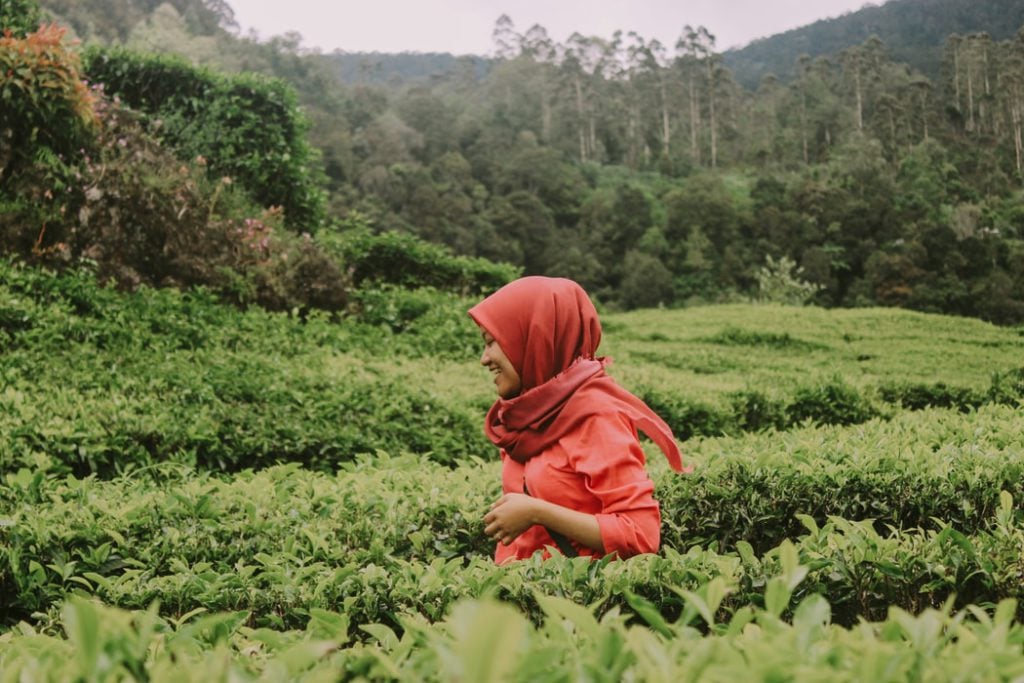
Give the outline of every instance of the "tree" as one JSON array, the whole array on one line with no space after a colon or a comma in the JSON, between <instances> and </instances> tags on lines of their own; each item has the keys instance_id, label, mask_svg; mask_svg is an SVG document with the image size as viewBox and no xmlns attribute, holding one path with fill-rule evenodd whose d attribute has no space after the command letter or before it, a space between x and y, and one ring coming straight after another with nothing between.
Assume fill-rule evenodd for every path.
<instances>
[{"instance_id":1,"label":"tree","mask_svg":"<svg viewBox=\"0 0 1024 683\"><path fill-rule=\"evenodd\" d=\"M662 261L656 257L638 250L631 250L626 255L624 261L624 273L620 293L620 300L623 308L630 309L672 304L675 295L672 274Z\"/></svg>"},{"instance_id":2,"label":"tree","mask_svg":"<svg viewBox=\"0 0 1024 683\"><path fill-rule=\"evenodd\" d=\"M784 255L777 261L767 254L764 266L758 269L755 275L758 285L758 301L765 303L776 303L790 305L804 305L823 287L802 279L803 271L793 260Z\"/></svg>"}]
</instances>

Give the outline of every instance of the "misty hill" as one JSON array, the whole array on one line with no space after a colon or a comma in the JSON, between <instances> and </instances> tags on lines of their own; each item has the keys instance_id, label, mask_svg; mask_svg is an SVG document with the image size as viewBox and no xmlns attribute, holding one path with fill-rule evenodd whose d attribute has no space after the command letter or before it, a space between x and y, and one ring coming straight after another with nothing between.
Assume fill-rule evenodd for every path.
<instances>
[{"instance_id":1,"label":"misty hill","mask_svg":"<svg viewBox=\"0 0 1024 683\"><path fill-rule=\"evenodd\" d=\"M400 53L360 52L348 52L336 51L325 57L338 77L346 84L384 84L425 82L456 77L483 78L490 68L491 60L482 56L466 55L458 56L448 53L424 53L404 52Z\"/></svg>"},{"instance_id":2,"label":"misty hill","mask_svg":"<svg viewBox=\"0 0 1024 683\"><path fill-rule=\"evenodd\" d=\"M837 54L848 47L861 44L873 34L881 38L894 62L907 64L934 79L939 75L944 42L949 35L987 32L995 40L1007 40L1024 24L1024 2L1016 0L892 0L879 6L867 4L858 11L757 40L744 47L723 52L724 62L732 71L737 82L749 89L756 88L764 76L771 74L788 81L798 57L804 53L813 57ZM343 82L380 84L422 82L467 73L470 64L477 79L485 74L490 66L490 59L476 56L456 56L446 53L336 53L328 56Z\"/></svg>"},{"instance_id":3,"label":"misty hill","mask_svg":"<svg viewBox=\"0 0 1024 683\"><path fill-rule=\"evenodd\" d=\"M773 74L783 79L788 79L799 56L804 53L812 57L835 54L853 45L859 45L874 33L883 41L893 61L906 63L934 79L939 75L944 41L950 34L989 33L994 40L1010 39L1024 23L1024 2L1016 0L892 0L880 6L866 6L857 11L755 41L745 47L724 53L724 62L732 70L736 80L748 88L756 88L764 75Z\"/></svg>"}]
</instances>

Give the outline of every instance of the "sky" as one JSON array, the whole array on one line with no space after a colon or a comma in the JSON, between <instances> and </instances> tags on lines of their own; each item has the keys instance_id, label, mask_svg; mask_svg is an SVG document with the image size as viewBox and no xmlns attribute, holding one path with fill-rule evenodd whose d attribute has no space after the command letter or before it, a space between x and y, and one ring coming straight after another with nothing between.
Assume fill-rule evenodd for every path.
<instances>
[{"instance_id":1,"label":"sky","mask_svg":"<svg viewBox=\"0 0 1024 683\"><path fill-rule=\"evenodd\" d=\"M555 41L564 42L573 32L610 39L615 30L634 31L646 39L656 38L671 50L686 24L705 26L716 38L716 48L722 51L744 45L753 40L859 9L869 2L862 0L228 0L243 35L254 31L262 40L294 30L302 36L302 47L351 52L448 52L456 54L491 55L495 49L490 35L500 15L509 14L520 34L536 23L544 27Z\"/></svg>"}]
</instances>

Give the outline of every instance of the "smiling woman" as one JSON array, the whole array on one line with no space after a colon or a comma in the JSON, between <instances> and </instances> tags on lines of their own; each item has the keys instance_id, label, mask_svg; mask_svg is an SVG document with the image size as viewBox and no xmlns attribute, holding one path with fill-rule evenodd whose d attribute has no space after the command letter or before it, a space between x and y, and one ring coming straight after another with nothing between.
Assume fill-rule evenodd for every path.
<instances>
[{"instance_id":1,"label":"smiling woman","mask_svg":"<svg viewBox=\"0 0 1024 683\"><path fill-rule=\"evenodd\" d=\"M526 558L541 550L547 558L555 547L566 555L625 557L658 550L660 542L660 509L653 497L653 485L644 468L645 459L637 434L642 431L658 444L675 470L685 470L670 428L654 412L605 373L609 359L595 357L602 333L597 313L581 286L562 278L526 277L510 283L471 309L469 314L481 329L485 348L479 361L493 373L498 398L487 415L484 432L501 451L503 495L485 516L485 532L498 542L495 558L498 563Z\"/></svg>"}]
</instances>

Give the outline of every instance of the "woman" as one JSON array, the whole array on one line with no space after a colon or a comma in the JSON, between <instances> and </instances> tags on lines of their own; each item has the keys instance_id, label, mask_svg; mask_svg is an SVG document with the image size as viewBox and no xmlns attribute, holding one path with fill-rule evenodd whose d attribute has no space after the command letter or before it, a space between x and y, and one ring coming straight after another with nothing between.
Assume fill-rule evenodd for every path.
<instances>
[{"instance_id":1,"label":"woman","mask_svg":"<svg viewBox=\"0 0 1024 683\"><path fill-rule=\"evenodd\" d=\"M480 363L491 370L499 397L486 416L485 432L501 450L503 495L484 517L486 533L498 542L495 558L498 563L527 557L542 549L548 558L553 547L565 554L597 557L612 554L622 557L658 550L660 542L660 510L653 496L653 485L644 468L645 457L638 440L638 429L657 443L675 470L684 472L681 457L669 427L639 399L618 385L604 370L610 359L594 357L602 334L597 312L582 288L572 280L529 276L508 284L468 311L481 330L485 346Z\"/></svg>"}]
</instances>

